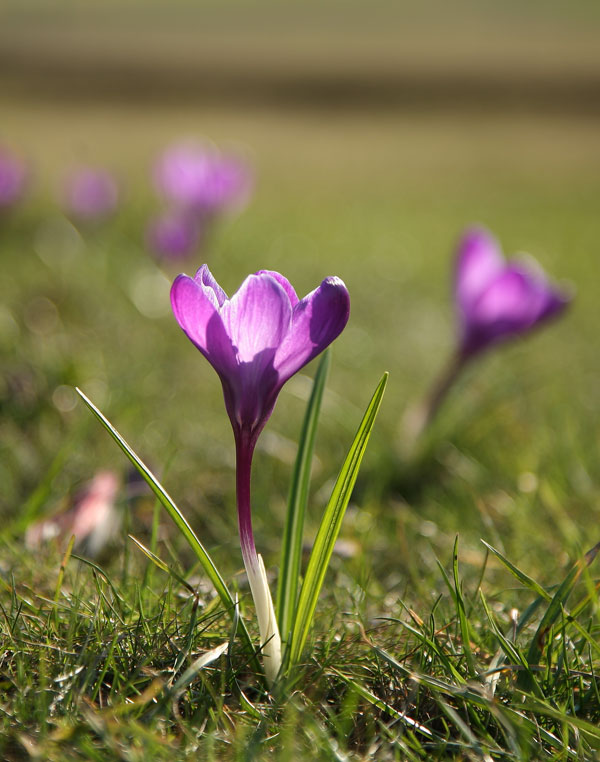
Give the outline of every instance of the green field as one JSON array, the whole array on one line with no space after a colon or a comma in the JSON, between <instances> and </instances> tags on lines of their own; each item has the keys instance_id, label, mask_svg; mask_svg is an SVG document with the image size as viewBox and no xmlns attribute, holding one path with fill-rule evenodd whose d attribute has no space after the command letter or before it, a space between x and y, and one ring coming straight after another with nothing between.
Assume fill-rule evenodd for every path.
<instances>
[{"instance_id":1,"label":"green field","mask_svg":"<svg viewBox=\"0 0 600 762\"><path fill-rule=\"evenodd\" d=\"M512 640L511 609L523 615L539 594L486 551L482 538L553 596L575 562L600 540L599 387L600 116L591 107L527 105L527 94L479 109L476 94L454 107L441 98L404 107L354 103L237 102L234 88L223 102L178 94L172 103L149 97L42 96L23 69L0 97L0 138L31 158L35 171L31 198L12 214L0 217L0 359L0 512L3 528L0 547L0 750L5 760L318 759L595 759L600 752L599 631L595 564L582 574L529 672L523 666L548 603L540 602L517 637L492 699L486 675L499 648ZM150 498L130 504L123 495L124 531L96 569L72 558L56 588L64 546L25 552L22 537L27 523L69 504L71 494L101 468L127 472L127 460L75 396L77 385L97 404L163 482L241 598L248 627L255 634L252 602L243 576L236 522L233 442L216 374L182 334L170 312L167 292L177 270L160 270L144 248L143 226L157 206L149 182L151 161L164 144L181 135L202 135L248 155L256 171L256 192L246 211L220 224L206 250L184 268L190 275L204 260L230 294L248 273L265 267L283 272L302 295L333 273L346 281L352 300L351 322L335 344L317 438L305 539L312 541L333 482L381 373L391 372L386 395L341 532L349 553L333 555L303 672L290 696L269 698L240 646L199 673L177 696L164 688L201 654L227 640L231 629L191 553L166 514L157 512ZM400 423L406 408L422 399L453 348L452 255L460 230L476 221L496 233L508 255L525 250L576 293L572 306L561 321L480 359L462 378L417 453L407 454ZM290 473L315 363L286 385L259 444L253 477L255 540L268 568L276 574ZM76 230L61 214L51 194L65 165L76 160L107 164L128 189L117 217L97 230ZM525 78L561 69L549 43L558 38L570 82L593 81L600 69L591 45L597 14L587 5L573 18L553 6L536 44L546 57L520 58ZM449 42L436 59L419 59L416 41L401 54L429 81L448 64L468 73L476 56ZM149 546L154 527L157 553L202 592L197 617L183 587L148 561L126 537L129 532ZM387 30L377 59L377 30L370 29L358 61L371 61L371 77L396 69L392 33ZM322 40L313 59L300 36L284 74L313 61L314 71L325 70ZM36 25L12 9L13 52ZM244 51L261 48L257 20L244 37L241 23L227 45L245 38ZM482 66L483 74L494 72L507 32L500 32ZM332 55L340 71L351 64L339 36ZM537 21L528 17L514 41L516 53L526 51L525 31ZM453 548L457 534L461 588L453 588ZM188 36L179 53L183 68L196 59ZM155 43L167 58L169 33ZM103 26L89 37L99 51ZM468 638L459 620L464 602ZM206 60L221 61L213 44ZM414 731L404 715L426 728ZM507 80L520 78L514 63Z\"/></svg>"}]
</instances>

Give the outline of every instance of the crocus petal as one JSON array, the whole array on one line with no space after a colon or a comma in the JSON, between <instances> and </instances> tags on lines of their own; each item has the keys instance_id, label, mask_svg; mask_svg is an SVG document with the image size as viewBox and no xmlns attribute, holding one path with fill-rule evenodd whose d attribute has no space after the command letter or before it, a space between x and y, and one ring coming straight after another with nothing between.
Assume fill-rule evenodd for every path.
<instances>
[{"instance_id":1,"label":"crocus petal","mask_svg":"<svg viewBox=\"0 0 600 762\"><path fill-rule=\"evenodd\" d=\"M177 276L171 288L171 304L176 319L180 326L188 337L209 361L213 362L208 354L207 341L207 326L214 316L218 317L218 297L214 290L211 286L205 286L202 281L203 273L201 268L194 279L184 275Z\"/></svg>"},{"instance_id":2,"label":"crocus petal","mask_svg":"<svg viewBox=\"0 0 600 762\"><path fill-rule=\"evenodd\" d=\"M550 282L537 262L528 258L524 261L514 260L507 266L508 270L520 272L528 284L529 291L531 295L531 310L534 324L547 320L560 313L570 303L570 297L568 293Z\"/></svg>"},{"instance_id":3,"label":"crocus petal","mask_svg":"<svg viewBox=\"0 0 600 762\"><path fill-rule=\"evenodd\" d=\"M292 307L295 307L299 300L295 290L288 280L278 272L270 270L261 270L256 273L256 275L268 275L275 279L283 288L286 292L289 298Z\"/></svg>"},{"instance_id":4,"label":"crocus petal","mask_svg":"<svg viewBox=\"0 0 600 762\"><path fill-rule=\"evenodd\" d=\"M203 264L198 270L194 278L195 281L202 286L206 294L215 305L221 307L227 300L227 294L215 280L206 264Z\"/></svg>"},{"instance_id":5,"label":"crocus petal","mask_svg":"<svg viewBox=\"0 0 600 762\"><path fill-rule=\"evenodd\" d=\"M335 276L324 279L320 286L301 300L294 308L291 329L285 340L278 349L275 359L275 366L279 374L279 386L322 351L340 334L348 321L350 305L349 294L343 281Z\"/></svg>"},{"instance_id":6,"label":"crocus petal","mask_svg":"<svg viewBox=\"0 0 600 762\"><path fill-rule=\"evenodd\" d=\"M487 231L481 228L470 228L463 236L459 244L458 249L455 282L456 297L459 310L468 316L469 309L482 292L503 269L505 265L500 247L496 239Z\"/></svg>"},{"instance_id":7,"label":"crocus petal","mask_svg":"<svg viewBox=\"0 0 600 762\"><path fill-rule=\"evenodd\" d=\"M498 330L510 330L510 327L519 328L526 328L539 312L540 292L536 289L532 289L531 283L520 269L507 267L480 295L473 305L471 313L471 321L477 325L494 327Z\"/></svg>"},{"instance_id":8,"label":"crocus petal","mask_svg":"<svg viewBox=\"0 0 600 762\"><path fill-rule=\"evenodd\" d=\"M568 303L568 296L549 284L541 272L533 271L517 261L506 266L504 270L483 292L471 307L462 350L469 354L501 341L528 331L562 311Z\"/></svg>"},{"instance_id":9,"label":"crocus petal","mask_svg":"<svg viewBox=\"0 0 600 762\"><path fill-rule=\"evenodd\" d=\"M221 317L226 330L237 352L239 363L249 363L265 350L274 349L279 346L289 330L292 316L292 307L287 293L277 280L266 274L248 276L238 291L221 309Z\"/></svg>"}]
</instances>

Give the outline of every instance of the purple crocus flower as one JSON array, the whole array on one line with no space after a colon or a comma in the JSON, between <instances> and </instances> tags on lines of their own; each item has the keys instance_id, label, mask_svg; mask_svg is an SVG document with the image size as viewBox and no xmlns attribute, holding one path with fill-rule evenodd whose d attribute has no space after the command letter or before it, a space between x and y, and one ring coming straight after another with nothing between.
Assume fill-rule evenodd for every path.
<instances>
[{"instance_id":1,"label":"purple crocus flower","mask_svg":"<svg viewBox=\"0 0 600 762\"><path fill-rule=\"evenodd\" d=\"M505 340L522 335L561 312L569 302L568 295L549 281L539 266L527 260L504 260L499 244L489 232L481 228L471 228L466 231L459 244L457 258L455 285L455 292L460 324L460 355L469 357Z\"/></svg>"},{"instance_id":2,"label":"purple crocus flower","mask_svg":"<svg viewBox=\"0 0 600 762\"><path fill-rule=\"evenodd\" d=\"M21 199L24 194L27 184L29 172L26 165L21 159L4 147L0 147L0 209L11 207Z\"/></svg>"},{"instance_id":3,"label":"purple crocus flower","mask_svg":"<svg viewBox=\"0 0 600 762\"><path fill-rule=\"evenodd\" d=\"M69 215L80 221L87 222L100 221L112 215L116 210L119 200L119 189L117 181L107 169L88 166L81 166L71 170L65 179L62 191L62 198L65 209Z\"/></svg>"},{"instance_id":4,"label":"purple crocus flower","mask_svg":"<svg viewBox=\"0 0 600 762\"><path fill-rule=\"evenodd\" d=\"M177 261L189 258L199 245L203 236L202 222L183 210L176 209L163 212L150 221L147 228L146 235L147 244L160 260Z\"/></svg>"},{"instance_id":5,"label":"purple crocus flower","mask_svg":"<svg viewBox=\"0 0 600 762\"><path fill-rule=\"evenodd\" d=\"M343 282L337 277L326 278L319 286L300 301L288 280L277 272L263 270L249 276L230 300L204 264L193 279L182 274L177 277L171 289L171 302L176 319L188 337L212 365L221 379L226 407L233 429L236 446L236 489L241 549L257 611L268 679L272 684L280 665L280 640L262 561L255 548L251 522L250 491L251 462L257 439L272 411L281 388L288 379L328 346L343 331L349 316L349 294Z\"/></svg>"},{"instance_id":6,"label":"purple crocus flower","mask_svg":"<svg viewBox=\"0 0 600 762\"><path fill-rule=\"evenodd\" d=\"M216 150L200 143L190 142L181 142L168 147L159 158L154 168L154 181L157 192L170 203L206 215L213 215L242 205L246 202L251 190L252 177L248 166L237 158L222 154Z\"/></svg>"},{"instance_id":7,"label":"purple crocus flower","mask_svg":"<svg viewBox=\"0 0 600 762\"><path fill-rule=\"evenodd\" d=\"M466 230L458 245L454 285L459 327L458 345L446 368L438 379L422 407L407 410L404 427L407 440L413 442L433 419L458 376L471 360L495 345L521 336L561 313L570 301L569 294L550 282L540 267L532 259L515 259L506 261L496 240L486 229L473 227Z\"/></svg>"}]
</instances>

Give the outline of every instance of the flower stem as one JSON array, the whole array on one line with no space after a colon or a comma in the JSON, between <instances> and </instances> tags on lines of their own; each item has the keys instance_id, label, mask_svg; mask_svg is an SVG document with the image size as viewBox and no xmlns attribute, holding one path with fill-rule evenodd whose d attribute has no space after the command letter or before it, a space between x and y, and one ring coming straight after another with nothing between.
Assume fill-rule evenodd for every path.
<instances>
[{"instance_id":1,"label":"flower stem","mask_svg":"<svg viewBox=\"0 0 600 762\"><path fill-rule=\"evenodd\" d=\"M461 372L467 360L467 356L462 353L458 352L453 354L434 384L425 402L424 407L423 429L427 428L433 421L448 393Z\"/></svg>"},{"instance_id":2,"label":"flower stem","mask_svg":"<svg viewBox=\"0 0 600 762\"><path fill-rule=\"evenodd\" d=\"M243 431L236 438L236 492L239 530L242 554L246 566L257 557L252 527L251 506L251 471L255 442L252 437L248 436Z\"/></svg>"},{"instance_id":3,"label":"flower stem","mask_svg":"<svg viewBox=\"0 0 600 762\"><path fill-rule=\"evenodd\" d=\"M257 554L253 536L250 498L251 492L251 474L252 460L256 439L242 431L236 437L236 488L239 530L242 554L257 614L265 672L269 685L273 686L281 666L281 641L262 557Z\"/></svg>"},{"instance_id":4,"label":"flower stem","mask_svg":"<svg viewBox=\"0 0 600 762\"><path fill-rule=\"evenodd\" d=\"M418 405L409 407L406 411L401 422L400 431L402 441L401 445L403 452L414 456L414 451L418 441L427 428L431 425L454 383L462 371L470 356L461 352L457 352L451 356L450 360L437 378L425 399Z\"/></svg>"}]
</instances>

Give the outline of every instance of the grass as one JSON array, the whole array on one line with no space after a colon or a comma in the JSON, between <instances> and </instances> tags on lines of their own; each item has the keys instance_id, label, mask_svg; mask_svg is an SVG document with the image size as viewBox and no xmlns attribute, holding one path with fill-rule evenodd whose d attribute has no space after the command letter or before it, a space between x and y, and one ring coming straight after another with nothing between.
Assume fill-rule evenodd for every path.
<instances>
[{"instance_id":1,"label":"grass","mask_svg":"<svg viewBox=\"0 0 600 762\"><path fill-rule=\"evenodd\" d=\"M0 756L7 760L247 760L594 759L600 755L600 721L597 561L583 555L599 542L600 472L597 441L600 358L597 325L599 159L596 120L512 114L307 112L98 104L87 109L14 99L3 107L3 133L37 162L37 191L27 205L0 220L0 350L4 372L0 388ZM25 526L67 504L76 489L100 468L113 467L125 478L127 462L73 392L77 385L101 408L172 495L235 594L254 643L258 639L238 546L234 504L233 445L217 377L180 333L169 313L167 295L172 272L161 272L144 251L142 228L155 204L147 184L147 165L163 141L196 130L220 142L243 141L257 168L257 192L248 210L219 228L205 257L230 293L248 272L264 267L280 270L305 294L328 273L342 276L352 295L352 321L335 345L317 433L305 535L312 543L335 478L377 380L389 370L388 388L342 528L316 611L311 637L286 695L268 695L230 617L183 538L150 495L118 498L124 527L106 555L94 562L53 543L34 554L23 547ZM496 231L507 252L528 249L552 274L577 288L573 307L561 322L485 358L461 379L414 459L407 459L399 425L406 407L420 399L452 349L451 250L460 228L476 220ZM268 569L276 571L285 524L285 503L313 368L287 384L261 440L253 480L256 541ZM115 221L95 230L75 230L59 213L49 194L64 162L86 157L109 162L129 182L126 203ZM163 560L162 570L127 537L130 533Z\"/></svg>"}]
</instances>

